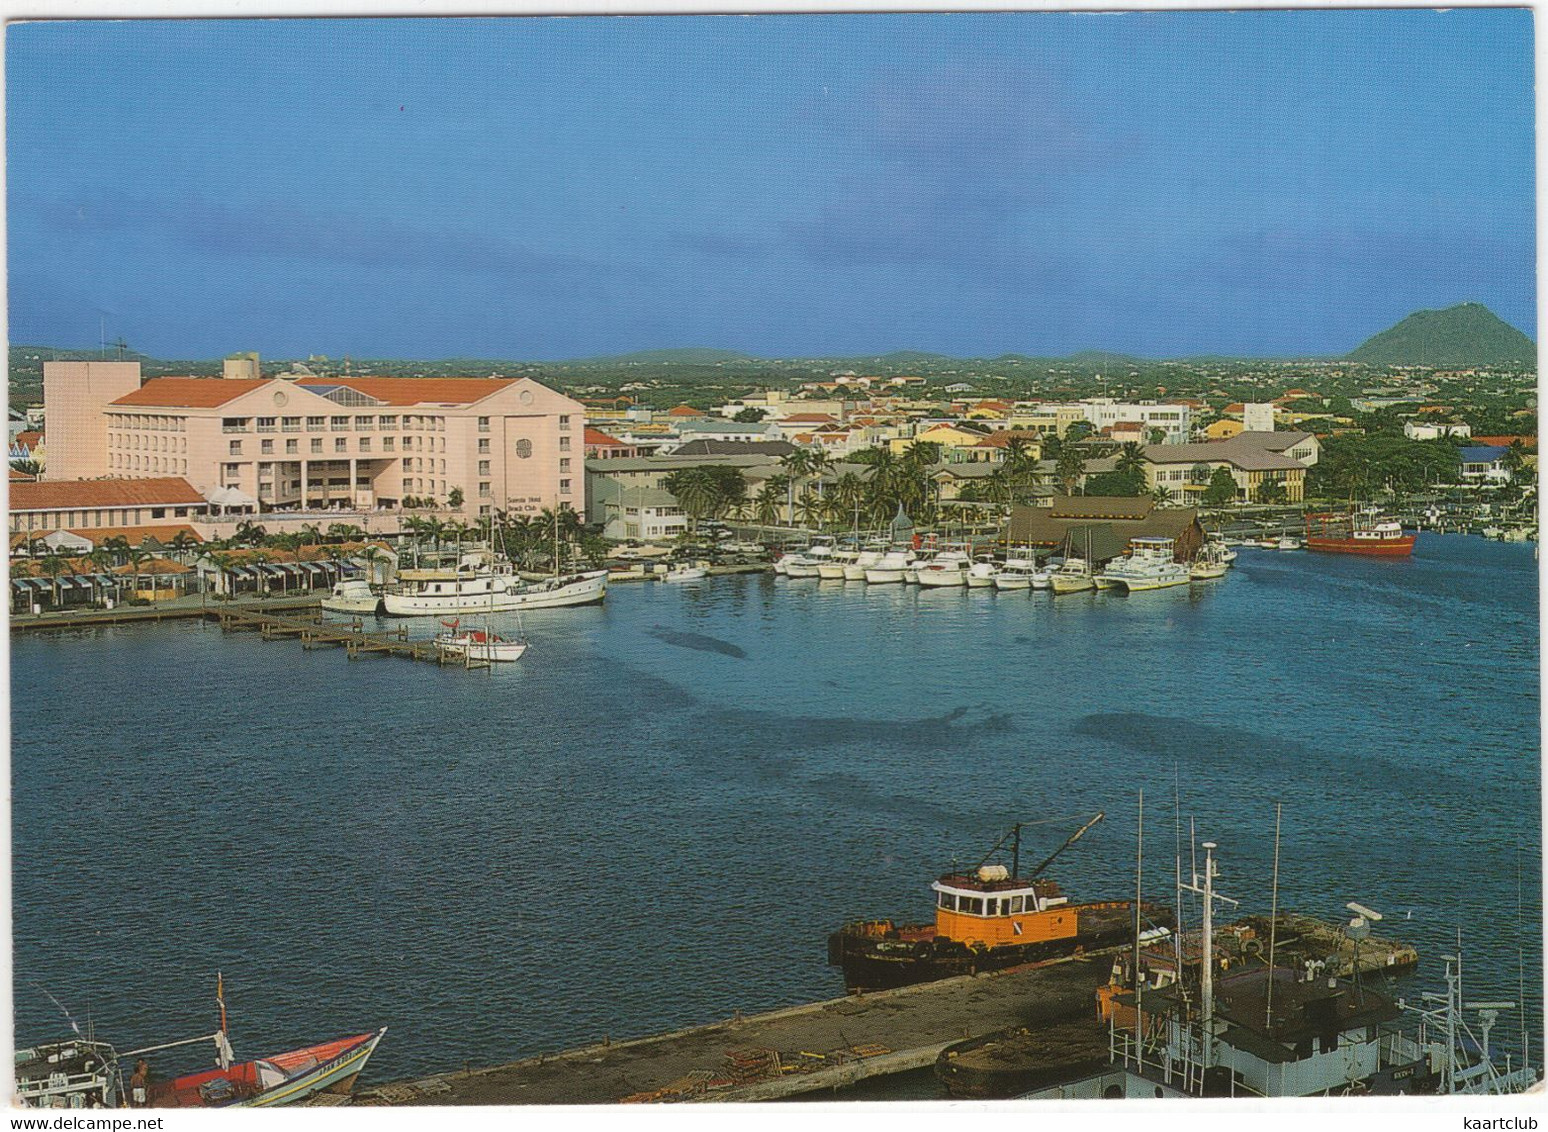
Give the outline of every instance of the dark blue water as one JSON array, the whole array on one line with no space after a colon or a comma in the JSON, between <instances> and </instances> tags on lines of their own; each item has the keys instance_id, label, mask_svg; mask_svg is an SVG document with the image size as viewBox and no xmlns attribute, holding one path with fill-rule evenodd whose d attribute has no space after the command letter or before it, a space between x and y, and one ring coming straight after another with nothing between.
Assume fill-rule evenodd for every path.
<instances>
[{"instance_id":1,"label":"dark blue water","mask_svg":"<svg viewBox=\"0 0 1548 1132\"><path fill-rule=\"evenodd\" d=\"M1223 889L1251 912L1269 907L1275 800L1284 802L1280 906L1337 918L1352 899L1389 913L1387 929L1423 950L1422 986L1440 990L1440 960L1462 927L1472 994L1514 999L1523 944L1534 1034L1542 1031L1537 567L1529 548L1427 534L1408 563L1247 550L1224 582L1132 596L950 591L741 576L685 585L618 585L603 607L528 614L532 648L522 662L486 674L315 650L189 623L12 641L15 988L18 1039L42 1040L64 1027L45 990L124 1046L212 1029L214 971L224 971L237 1051L256 1054L388 1023L372 1079L502 1060L832 996L843 988L824 962L825 933L853 916L929 916L929 879L951 861L974 862L1012 820L1035 820L1027 853L1046 852L1098 809L1109 816L1052 870L1075 898L1119 897L1133 888L1136 795L1145 789L1147 896L1171 901L1177 789L1184 821L1221 845Z\"/></svg>"}]
</instances>

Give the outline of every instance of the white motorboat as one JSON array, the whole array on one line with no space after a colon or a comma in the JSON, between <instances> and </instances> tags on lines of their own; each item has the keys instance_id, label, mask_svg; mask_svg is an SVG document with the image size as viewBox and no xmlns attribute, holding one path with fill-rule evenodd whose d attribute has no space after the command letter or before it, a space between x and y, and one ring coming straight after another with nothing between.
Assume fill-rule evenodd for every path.
<instances>
[{"instance_id":1,"label":"white motorboat","mask_svg":"<svg viewBox=\"0 0 1548 1132\"><path fill-rule=\"evenodd\" d=\"M965 579L969 588L993 588L996 584L995 578L1000 571L1000 566L990 556L982 556L971 564L966 572Z\"/></svg>"},{"instance_id":2,"label":"white motorboat","mask_svg":"<svg viewBox=\"0 0 1548 1132\"><path fill-rule=\"evenodd\" d=\"M566 576L557 576L538 582L523 582L508 561L480 562L477 555L468 555L455 569L409 570L400 572L398 585L388 588L381 599L385 613L395 616L442 616L469 613L488 613L589 604L605 599L607 571L592 571Z\"/></svg>"},{"instance_id":3,"label":"white motorboat","mask_svg":"<svg viewBox=\"0 0 1548 1132\"><path fill-rule=\"evenodd\" d=\"M849 548L835 548L826 561L818 563L818 577L827 580L843 580L846 576L846 570L859 558L859 552Z\"/></svg>"},{"instance_id":4,"label":"white motorboat","mask_svg":"<svg viewBox=\"0 0 1548 1132\"><path fill-rule=\"evenodd\" d=\"M1304 543L1299 539L1287 536L1278 539L1274 545L1274 549L1286 551L1300 550L1304 548Z\"/></svg>"},{"instance_id":5,"label":"white motorboat","mask_svg":"<svg viewBox=\"0 0 1548 1132\"><path fill-rule=\"evenodd\" d=\"M886 549L864 549L859 551L854 561L846 563L844 567L844 579L852 581L867 581L866 574L869 569L879 563L886 553Z\"/></svg>"},{"instance_id":6,"label":"white motorboat","mask_svg":"<svg viewBox=\"0 0 1548 1132\"><path fill-rule=\"evenodd\" d=\"M781 559L785 566L784 573L790 578L819 577L819 567L831 561L835 549L831 542L819 542L808 547L799 553Z\"/></svg>"},{"instance_id":7,"label":"white motorboat","mask_svg":"<svg viewBox=\"0 0 1548 1132\"><path fill-rule=\"evenodd\" d=\"M1055 594L1062 594L1089 591L1099 586L1085 559L1076 557L1067 557L1061 565L1049 574L1049 586Z\"/></svg>"},{"instance_id":8,"label":"white motorboat","mask_svg":"<svg viewBox=\"0 0 1548 1132\"><path fill-rule=\"evenodd\" d=\"M1131 550L1127 556L1109 564L1101 576L1111 585L1118 585L1131 592L1164 588L1185 584L1190 580L1188 567L1175 561L1175 539L1157 536L1142 536L1131 539Z\"/></svg>"},{"instance_id":9,"label":"white motorboat","mask_svg":"<svg viewBox=\"0 0 1548 1132\"><path fill-rule=\"evenodd\" d=\"M1200 552L1188 569L1191 580L1209 580L1224 577L1230 564L1224 555L1232 553L1218 542L1207 540Z\"/></svg>"},{"instance_id":10,"label":"white motorboat","mask_svg":"<svg viewBox=\"0 0 1548 1132\"><path fill-rule=\"evenodd\" d=\"M1035 562L1029 559L1012 558L1007 560L1001 568L994 573L991 584L998 590L1028 590L1032 588L1034 576L1039 572Z\"/></svg>"},{"instance_id":11,"label":"white motorboat","mask_svg":"<svg viewBox=\"0 0 1548 1132\"><path fill-rule=\"evenodd\" d=\"M865 569L865 581L869 584L895 584L904 582L906 573L913 562L913 555L911 551L899 549L888 551L879 558L875 564Z\"/></svg>"},{"instance_id":12,"label":"white motorboat","mask_svg":"<svg viewBox=\"0 0 1548 1132\"><path fill-rule=\"evenodd\" d=\"M966 552L955 550L940 551L932 558L919 566L917 571L918 583L923 587L952 587L965 585L971 562Z\"/></svg>"},{"instance_id":13,"label":"white motorboat","mask_svg":"<svg viewBox=\"0 0 1548 1132\"><path fill-rule=\"evenodd\" d=\"M329 596L322 599L320 604L323 611L346 614L375 614L381 605L382 597L365 579L349 579L335 583Z\"/></svg>"},{"instance_id":14,"label":"white motorboat","mask_svg":"<svg viewBox=\"0 0 1548 1132\"><path fill-rule=\"evenodd\" d=\"M708 576L708 571L706 567L689 563L675 565L660 577L663 582L679 583L697 580Z\"/></svg>"}]
</instances>

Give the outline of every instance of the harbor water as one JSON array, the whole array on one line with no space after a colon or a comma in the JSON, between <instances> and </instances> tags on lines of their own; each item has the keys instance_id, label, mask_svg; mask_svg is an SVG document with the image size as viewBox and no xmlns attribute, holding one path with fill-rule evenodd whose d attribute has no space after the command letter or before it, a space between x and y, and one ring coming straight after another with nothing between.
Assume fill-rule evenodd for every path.
<instances>
[{"instance_id":1,"label":"harbor water","mask_svg":"<svg viewBox=\"0 0 1548 1132\"><path fill-rule=\"evenodd\" d=\"M1221 889L1249 913L1269 910L1276 801L1283 804L1279 907L1339 919L1353 900L1384 912L1378 931L1419 947L1422 967L1405 991L1441 990L1442 960L1462 933L1468 997L1515 999L1524 981L1533 1045L1542 1031L1538 587L1532 547L1424 534L1410 562L1244 549L1226 580L1136 595L938 590L742 575L676 585L616 585L603 606L527 613L531 649L520 663L474 672L303 647L193 622L11 638L15 1036L22 1045L67 1034L70 1016L126 1049L213 1030L215 973L222 972L237 1053L256 1056L388 1024L367 1078L381 1081L635 1036L842 994L824 953L827 933L853 917L929 918L933 875L977 860L1014 820L1028 822L1023 861L1036 860L1099 810L1108 817L1049 870L1075 899L1125 897L1135 886L1136 801L1144 790L1146 898L1171 903L1178 847L1188 870L1189 830L1220 845ZM1509 1044L1520 1022L1512 1015L1494 1035ZM433 636L435 619L415 619L411 633Z\"/></svg>"}]
</instances>

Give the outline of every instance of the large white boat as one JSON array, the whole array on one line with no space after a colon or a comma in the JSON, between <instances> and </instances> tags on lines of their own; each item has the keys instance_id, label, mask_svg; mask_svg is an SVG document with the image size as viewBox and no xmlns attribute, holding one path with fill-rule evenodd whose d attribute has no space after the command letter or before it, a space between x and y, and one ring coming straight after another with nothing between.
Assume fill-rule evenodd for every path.
<instances>
[{"instance_id":1,"label":"large white boat","mask_svg":"<svg viewBox=\"0 0 1548 1132\"><path fill-rule=\"evenodd\" d=\"M848 567L857 561L859 557L859 552L852 548L836 548L826 560L818 563L818 577L827 580L841 580L845 578Z\"/></svg>"},{"instance_id":2,"label":"large white boat","mask_svg":"<svg viewBox=\"0 0 1548 1132\"><path fill-rule=\"evenodd\" d=\"M913 563L914 558L912 552L904 549L889 550L879 558L876 563L865 570L865 579L868 584L878 584L901 583L905 581L905 573Z\"/></svg>"},{"instance_id":3,"label":"large white boat","mask_svg":"<svg viewBox=\"0 0 1548 1132\"><path fill-rule=\"evenodd\" d=\"M965 552L957 550L946 550L937 553L933 558L918 567L918 583L924 587L952 587L965 585L971 561Z\"/></svg>"},{"instance_id":4,"label":"large white boat","mask_svg":"<svg viewBox=\"0 0 1548 1132\"><path fill-rule=\"evenodd\" d=\"M852 581L866 581L866 571L879 563L886 553L886 548L867 548L859 551L854 560L845 564L843 573L844 579Z\"/></svg>"},{"instance_id":5,"label":"large white boat","mask_svg":"<svg viewBox=\"0 0 1548 1132\"><path fill-rule=\"evenodd\" d=\"M381 604L381 597L365 579L349 579L335 583L329 596L322 599L320 605L324 611L348 614L376 614Z\"/></svg>"},{"instance_id":6,"label":"large white boat","mask_svg":"<svg viewBox=\"0 0 1548 1132\"><path fill-rule=\"evenodd\" d=\"M1175 561L1175 539L1153 535L1132 538L1130 554L1108 565L1102 576L1111 584L1119 585L1131 592L1156 589L1186 584L1190 581L1189 567Z\"/></svg>"},{"instance_id":7,"label":"large white boat","mask_svg":"<svg viewBox=\"0 0 1548 1132\"><path fill-rule=\"evenodd\" d=\"M606 592L607 571L591 571L532 582L522 580L508 561L482 562L478 555L467 555L455 569L407 570L400 572L398 584L385 591L381 602L386 613L395 616L442 616L469 613L488 613L589 604L602 601Z\"/></svg>"},{"instance_id":8,"label":"large white boat","mask_svg":"<svg viewBox=\"0 0 1548 1132\"><path fill-rule=\"evenodd\" d=\"M820 577L819 568L823 565L831 562L835 549L831 542L818 542L797 554L784 556L780 561L784 566L783 572L790 578L813 577Z\"/></svg>"}]
</instances>

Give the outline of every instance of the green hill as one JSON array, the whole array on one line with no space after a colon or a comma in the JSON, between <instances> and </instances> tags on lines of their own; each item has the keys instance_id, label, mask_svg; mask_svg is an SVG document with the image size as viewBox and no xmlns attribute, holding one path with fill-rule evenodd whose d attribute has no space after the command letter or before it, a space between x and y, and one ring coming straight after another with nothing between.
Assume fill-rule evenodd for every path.
<instances>
[{"instance_id":1,"label":"green hill","mask_svg":"<svg viewBox=\"0 0 1548 1132\"><path fill-rule=\"evenodd\" d=\"M1417 311L1390 328L1372 337L1347 356L1351 360L1377 365L1478 366L1522 364L1535 365L1536 347L1532 340L1478 303L1464 303L1447 309Z\"/></svg>"},{"instance_id":2,"label":"green hill","mask_svg":"<svg viewBox=\"0 0 1548 1132\"><path fill-rule=\"evenodd\" d=\"M713 365L752 362L757 361L744 353L727 350L702 347L642 351L621 355L578 359L563 364L579 366L659 365Z\"/></svg>"}]
</instances>

